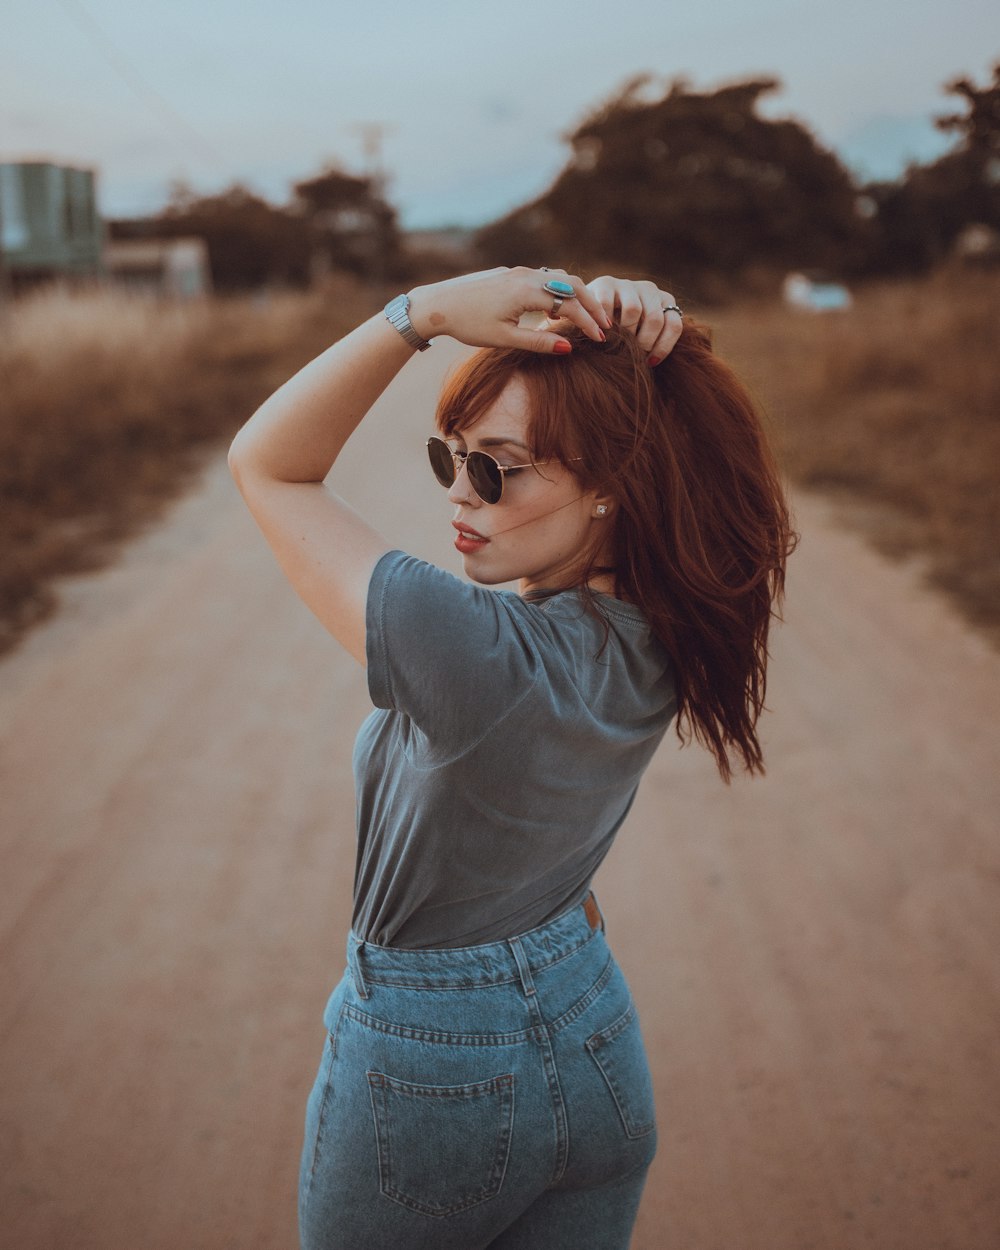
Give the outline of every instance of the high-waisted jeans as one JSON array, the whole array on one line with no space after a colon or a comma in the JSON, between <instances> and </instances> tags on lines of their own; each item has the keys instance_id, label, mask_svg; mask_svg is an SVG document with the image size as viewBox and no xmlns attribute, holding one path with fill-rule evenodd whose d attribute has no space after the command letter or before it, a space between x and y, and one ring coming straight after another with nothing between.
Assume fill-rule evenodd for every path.
<instances>
[{"instance_id":1,"label":"high-waisted jeans","mask_svg":"<svg viewBox=\"0 0 1000 1250\"><path fill-rule=\"evenodd\" d=\"M627 1249L656 1139L652 1085L634 1002L604 937L602 921L594 928L582 904L538 928L505 941L454 949L407 950L374 946L348 936L348 967L323 1012L328 1036L306 1111L299 1191L299 1222L302 1250L556 1250L586 1246L599 1250Z\"/></svg>"}]
</instances>

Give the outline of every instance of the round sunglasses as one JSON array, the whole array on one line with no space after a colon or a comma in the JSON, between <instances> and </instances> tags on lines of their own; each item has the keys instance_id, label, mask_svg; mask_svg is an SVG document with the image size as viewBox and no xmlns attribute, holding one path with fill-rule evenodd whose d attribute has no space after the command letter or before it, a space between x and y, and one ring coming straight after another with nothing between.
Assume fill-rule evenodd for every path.
<instances>
[{"instance_id":1,"label":"round sunglasses","mask_svg":"<svg viewBox=\"0 0 1000 1250\"><path fill-rule=\"evenodd\" d=\"M547 463L543 462L531 462L519 465L502 465L493 457L481 451L455 451L442 439L432 436L426 442L431 467L439 483L446 488L454 484L463 462L467 469L469 482L481 500L488 504L497 504L502 497L505 475L510 471Z\"/></svg>"}]
</instances>

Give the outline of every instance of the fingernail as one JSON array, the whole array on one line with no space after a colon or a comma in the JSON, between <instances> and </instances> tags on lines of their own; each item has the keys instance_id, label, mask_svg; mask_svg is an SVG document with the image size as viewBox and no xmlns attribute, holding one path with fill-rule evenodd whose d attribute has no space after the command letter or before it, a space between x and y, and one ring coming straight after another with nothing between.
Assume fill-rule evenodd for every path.
<instances>
[{"instance_id":1,"label":"fingernail","mask_svg":"<svg viewBox=\"0 0 1000 1250\"><path fill-rule=\"evenodd\" d=\"M606 342L606 336L603 331L599 329L599 334L601 342Z\"/></svg>"},{"instance_id":2,"label":"fingernail","mask_svg":"<svg viewBox=\"0 0 1000 1250\"><path fill-rule=\"evenodd\" d=\"M660 364L665 357L650 356L647 361L648 367L653 368Z\"/></svg>"},{"instance_id":3,"label":"fingernail","mask_svg":"<svg viewBox=\"0 0 1000 1250\"><path fill-rule=\"evenodd\" d=\"M572 352L572 346L570 342L559 338L554 344L552 350L556 354L566 354Z\"/></svg>"}]
</instances>

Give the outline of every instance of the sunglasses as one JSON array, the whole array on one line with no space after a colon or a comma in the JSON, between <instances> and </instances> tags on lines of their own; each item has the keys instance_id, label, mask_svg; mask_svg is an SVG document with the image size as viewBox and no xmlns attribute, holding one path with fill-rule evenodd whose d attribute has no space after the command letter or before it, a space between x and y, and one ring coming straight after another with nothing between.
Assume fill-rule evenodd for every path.
<instances>
[{"instance_id":1,"label":"sunglasses","mask_svg":"<svg viewBox=\"0 0 1000 1250\"><path fill-rule=\"evenodd\" d=\"M487 504L499 503L503 493L505 475L510 471L530 467L548 462L530 462L526 464L505 466L500 464L495 458L481 451L455 451L442 439L432 436L426 442L431 467L438 482L446 488L452 486L460 471L461 463L466 466L469 482L480 499Z\"/></svg>"}]
</instances>

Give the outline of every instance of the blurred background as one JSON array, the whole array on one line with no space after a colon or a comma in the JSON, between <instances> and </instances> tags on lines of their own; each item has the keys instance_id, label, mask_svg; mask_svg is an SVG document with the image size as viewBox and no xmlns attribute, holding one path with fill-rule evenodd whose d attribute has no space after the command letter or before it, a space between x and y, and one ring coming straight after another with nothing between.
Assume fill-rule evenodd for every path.
<instances>
[{"instance_id":1,"label":"blurred background","mask_svg":"<svg viewBox=\"0 0 1000 1250\"><path fill-rule=\"evenodd\" d=\"M521 263L656 278L751 384L779 450L804 540L790 563L787 627L774 631L764 739L768 777L723 787L706 753L664 742L596 888L641 1010L664 1132L634 1240L635 1250L996 1250L1000 1225L1000 904L1000 367L1000 29L995 2L720 0L713 4L368 3L105 0L6 0L0 50L0 878L0 1243L20 1250L293 1246L302 1112L324 1042L320 1011L341 968L355 854L350 744L370 706L363 675L290 591L235 490L225 461L230 439L272 389L402 289L473 268ZM415 358L348 445L330 478L395 544L454 568L445 507L421 455L443 370L463 353L445 340Z\"/></svg>"},{"instance_id":2,"label":"blurred background","mask_svg":"<svg viewBox=\"0 0 1000 1250\"><path fill-rule=\"evenodd\" d=\"M0 648L52 609L51 574L91 564L179 484L199 442L225 440L274 384L401 287L477 266L550 263L591 276L609 270L654 277L717 330L717 347L747 373L776 426L788 470L799 481L847 493L883 548L918 556L978 624L994 629L1000 608L995 469L1000 464L994 348L1000 263L1000 76L995 6L984 1L791 6L782 0L682 8L638 0L613 13L593 0L562 8L511 3L498 10L439 0L417 7L313 2L271 6L127 3L123 0L9 0L0 52L0 492Z\"/></svg>"}]
</instances>

